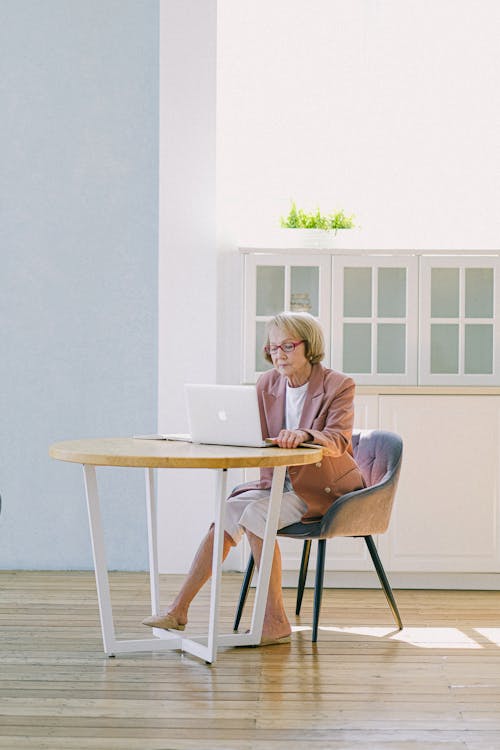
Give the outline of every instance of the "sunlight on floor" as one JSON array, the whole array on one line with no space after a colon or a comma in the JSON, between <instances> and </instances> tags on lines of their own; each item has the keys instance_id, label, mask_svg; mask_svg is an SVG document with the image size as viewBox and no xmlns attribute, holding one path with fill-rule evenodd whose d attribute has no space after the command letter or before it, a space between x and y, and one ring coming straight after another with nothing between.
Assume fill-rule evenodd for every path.
<instances>
[{"instance_id":1,"label":"sunlight on floor","mask_svg":"<svg viewBox=\"0 0 500 750\"><path fill-rule=\"evenodd\" d=\"M500 646L500 628L474 628L474 630L485 638L493 643L498 646Z\"/></svg>"},{"instance_id":2,"label":"sunlight on floor","mask_svg":"<svg viewBox=\"0 0 500 750\"><path fill-rule=\"evenodd\" d=\"M482 649L481 645L457 628L439 627L408 627L396 632L393 627L344 627L340 628L332 627L320 627L320 631L335 633L341 633L400 641L421 648L446 648L469 649ZM476 629L478 633L500 645L500 629ZM492 632L497 640L492 637Z\"/></svg>"}]
</instances>

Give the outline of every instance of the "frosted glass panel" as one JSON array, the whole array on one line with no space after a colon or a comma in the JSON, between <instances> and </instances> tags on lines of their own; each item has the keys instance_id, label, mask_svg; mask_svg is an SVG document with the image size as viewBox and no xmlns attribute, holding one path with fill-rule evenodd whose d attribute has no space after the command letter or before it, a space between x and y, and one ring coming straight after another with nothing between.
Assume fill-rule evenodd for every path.
<instances>
[{"instance_id":1,"label":"frosted glass panel","mask_svg":"<svg viewBox=\"0 0 500 750\"><path fill-rule=\"evenodd\" d=\"M459 313L459 268L433 268L431 272L431 317L458 317Z\"/></svg>"},{"instance_id":2,"label":"frosted glass panel","mask_svg":"<svg viewBox=\"0 0 500 750\"><path fill-rule=\"evenodd\" d=\"M290 311L302 311L308 312L315 316L319 315L319 267L297 267L291 267L291 290Z\"/></svg>"},{"instance_id":3,"label":"frosted glass panel","mask_svg":"<svg viewBox=\"0 0 500 750\"><path fill-rule=\"evenodd\" d=\"M264 356L263 349L266 337L265 333L266 329L266 324L262 322L256 322L256 349L255 368L257 372L262 372L272 368L272 363L267 362Z\"/></svg>"},{"instance_id":4,"label":"frosted glass panel","mask_svg":"<svg viewBox=\"0 0 500 750\"><path fill-rule=\"evenodd\" d=\"M491 374L493 371L493 325L465 324L465 355L464 370L466 374Z\"/></svg>"},{"instance_id":5,"label":"frosted glass panel","mask_svg":"<svg viewBox=\"0 0 500 750\"><path fill-rule=\"evenodd\" d=\"M350 373L371 373L371 324L359 324L345 323L343 327L343 370Z\"/></svg>"},{"instance_id":6,"label":"frosted glass panel","mask_svg":"<svg viewBox=\"0 0 500 750\"><path fill-rule=\"evenodd\" d=\"M372 313L372 268L344 268L344 317L371 317Z\"/></svg>"},{"instance_id":7,"label":"frosted glass panel","mask_svg":"<svg viewBox=\"0 0 500 750\"><path fill-rule=\"evenodd\" d=\"M431 324L431 374L447 373L452 374L458 374L459 370L459 326L456 324Z\"/></svg>"},{"instance_id":8,"label":"frosted glass panel","mask_svg":"<svg viewBox=\"0 0 500 750\"><path fill-rule=\"evenodd\" d=\"M257 266L256 273L256 311L257 315L262 316L274 315L283 311L284 307L285 270L283 266Z\"/></svg>"},{"instance_id":9,"label":"frosted glass panel","mask_svg":"<svg viewBox=\"0 0 500 750\"><path fill-rule=\"evenodd\" d=\"M377 373L390 373L397 374L405 372L405 324L378 324L377 368Z\"/></svg>"},{"instance_id":10,"label":"frosted glass panel","mask_svg":"<svg viewBox=\"0 0 500 750\"><path fill-rule=\"evenodd\" d=\"M479 317L488 318L493 318L493 291L494 287L493 276L493 269L489 268L470 268L465 270L465 313L466 317L477 318Z\"/></svg>"},{"instance_id":11,"label":"frosted glass panel","mask_svg":"<svg viewBox=\"0 0 500 750\"><path fill-rule=\"evenodd\" d=\"M380 268L378 272L378 317L406 317L406 268Z\"/></svg>"}]
</instances>

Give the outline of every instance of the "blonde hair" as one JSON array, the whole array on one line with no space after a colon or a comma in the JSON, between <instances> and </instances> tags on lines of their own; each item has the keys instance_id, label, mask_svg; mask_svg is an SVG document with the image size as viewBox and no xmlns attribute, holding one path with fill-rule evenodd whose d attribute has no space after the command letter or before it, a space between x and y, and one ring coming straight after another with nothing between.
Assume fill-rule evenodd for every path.
<instances>
[{"instance_id":1,"label":"blonde hair","mask_svg":"<svg viewBox=\"0 0 500 750\"><path fill-rule=\"evenodd\" d=\"M269 347L269 331L273 326L285 331L295 338L304 341L305 347L305 355L311 364L316 364L322 361L325 355L324 335L321 325L313 316L308 313L302 312L283 312L276 315L267 322L266 329L266 338L264 347ZM264 356L267 361L272 363L272 357L268 353L264 351Z\"/></svg>"}]
</instances>

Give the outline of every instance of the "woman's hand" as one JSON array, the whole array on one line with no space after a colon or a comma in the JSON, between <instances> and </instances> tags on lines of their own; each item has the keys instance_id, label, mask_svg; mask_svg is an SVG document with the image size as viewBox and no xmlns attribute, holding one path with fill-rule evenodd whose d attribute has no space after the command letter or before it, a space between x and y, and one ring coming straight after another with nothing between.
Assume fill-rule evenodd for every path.
<instances>
[{"instance_id":1,"label":"woman's hand","mask_svg":"<svg viewBox=\"0 0 500 750\"><path fill-rule=\"evenodd\" d=\"M302 443L308 441L311 437L309 433L303 430L290 430L282 429L276 439L276 444L280 447L289 449L298 447Z\"/></svg>"}]
</instances>

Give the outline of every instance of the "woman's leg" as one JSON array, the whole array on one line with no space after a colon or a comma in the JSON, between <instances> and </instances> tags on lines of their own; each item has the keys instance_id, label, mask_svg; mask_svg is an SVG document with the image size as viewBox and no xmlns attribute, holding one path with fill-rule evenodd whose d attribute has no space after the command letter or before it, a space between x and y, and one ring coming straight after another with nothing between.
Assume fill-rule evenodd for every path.
<instances>
[{"instance_id":1,"label":"woman's leg","mask_svg":"<svg viewBox=\"0 0 500 750\"><path fill-rule=\"evenodd\" d=\"M275 546L269 584L267 601L262 634L263 638L277 639L291 634L291 627L285 611L282 592L282 577L281 556L278 543L276 541ZM248 530L246 532L257 568L259 569L262 550L263 540Z\"/></svg>"},{"instance_id":2,"label":"woman's leg","mask_svg":"<svg viewBox=\"0 0 500 750\"><path fill-rule=\"evenodd\" d=\"M214 526L212 525L200 545L196 553L188 573L177 595L171 605L166 610L166 614L171 615L181 625L185 625L187 621L188 610L192 600L202 587L210 578L212 574L212 564L214 533ZM223 552L222 560L225 560L231 548L235 543L231 536L224 531Z\"/></svg>"}]
</instances>

